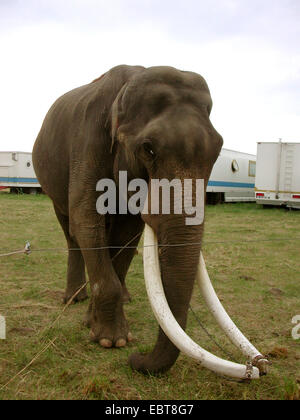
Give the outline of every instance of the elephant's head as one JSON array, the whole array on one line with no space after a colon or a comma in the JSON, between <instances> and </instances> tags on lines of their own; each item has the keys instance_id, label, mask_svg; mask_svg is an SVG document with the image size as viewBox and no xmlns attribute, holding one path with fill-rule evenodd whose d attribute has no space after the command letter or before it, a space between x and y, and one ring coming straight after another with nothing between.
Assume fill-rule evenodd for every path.
<instances>
[{"instance_id":1,"label":"elephant's head","mask_svg":"<svg viewBox=\"0 0 300 420\"><path fill-rule=\"evenodd\" d=\"M191 179L194 184L196 179L204 180L205 190L212 169L222 147L222 138L213 127L209 118L212 102L207 84L201 76L195 73L180 71L170 67L152 67L139 72L124 85L113 104L111 121L112 149L116 156L114 170L116 176L119 170L128 170L128 178L142 178L149 183L154 179L180 180ZM185 328L188 308L198 265L203 231L203 222L199 225L187 225L185 211L175 215L171 205L171 214L162 214L161 209L158 214L143 214L142 218L154 231L160 244L172 245L193 243L195 246L175 247L160 247L160 267L165 294L170 308L181 327ZM177 358L179 352L160 328L158 340L152 353L145 355L136 354L131 356L131 365L138 370L156 372L164 371L171 367ZM149 188L149 213L151 213L151 188Z\"/></svg>"},{"instance_id":2,"label":"elephant's head","mask_svg":"<svg viewBox=\"0 0 300 420\"><path fill-rule=\"evenodd\" d=\"M156 178L195 177L207 180L221 149L223 141L212 125L209 118L212 106L212 101L208 87L204 79L196 73L180 71L170 67L153 67L138 72L123 86L114 102L112 109L112 148L118 142L116 168L130 170L132 177Z\"/></svg>"}]
</instances>

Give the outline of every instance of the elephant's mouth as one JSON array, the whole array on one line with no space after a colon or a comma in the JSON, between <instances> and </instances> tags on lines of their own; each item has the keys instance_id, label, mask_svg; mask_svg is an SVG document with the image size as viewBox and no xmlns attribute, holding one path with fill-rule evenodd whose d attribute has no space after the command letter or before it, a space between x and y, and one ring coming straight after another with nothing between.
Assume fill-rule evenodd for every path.
<instances>
[{"instance_id":1,"label":"elephant's mouth","mask_svg":"<svg viewBox=\"0 0 300 420\"><path fill-rule=\"evenodd\" d=\"M197 344L185 333L176 320L170 309L165 295L161 278L159 263L157 238L154 232L150 226L146 224L145 228L144 243L144 272L146 287L152 309L159 324L164 332L178 349L188 356L196 360L203 366L219 374L239 379L256 379L267 373L267 366L269 362L262 355L247 339L238 329L228 315L219 300L210 281L205 265L204 259L201 252L197 273L197 280L208 307L221 327L231 340L247 357L250 361L246 366L222 359L205 350Z\"/></svg>"}]
</instances>

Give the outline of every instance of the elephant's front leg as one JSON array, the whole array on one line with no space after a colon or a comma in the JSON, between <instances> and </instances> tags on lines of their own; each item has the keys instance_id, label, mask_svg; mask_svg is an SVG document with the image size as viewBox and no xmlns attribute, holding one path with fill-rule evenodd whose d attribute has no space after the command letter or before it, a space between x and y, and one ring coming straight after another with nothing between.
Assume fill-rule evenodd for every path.
<instances>
[{"instance_id":1,"label":"elephant's front leg","mask_svg":"<svg viewBox=\"0 0 300 420\"><path fill-rule=\"evenodd\" d=\"M88 323L91 329L90 334L92 341L99 342L102 347L121 347L125 346L130 337L129 331L123 308L123 291L121 283L114 270L108 250L97 250L91 251L85 250L84 255L90 280L91 290L91 300L88 312Z\"/></svg>"},{"instance_id":2,"label":"elephant's front leg","mask_svg":"<svg viewBox=\"0 0 300 420\"><path fill-rule=\"evenodd\" d=\"M111 228L109 232L109 243L111 247L110 252L114 268L122 285L123 293L123 302L128 303L131 299L130 295L125 284L125 280L129 267L134 256L141 236L144 228L144 222L139 216L125 215L115 215L112 221Z\"/></svg>"},{"instance_id":3,"label":"elephant's front leg","mask_svg":"<svg viewBox=\"0 0 300 420\"><path fill-rule=\"evenodd\" d=\"M123 292L121 283L113 267L110 254L108 249L103 249L105 246L105 239L101 240L104 236L95 225L78 229L76 236L82 252L87 269L91 288L91 300L87 317L87 324L91 328L90 335L92 340L99 343L104 347L124 347L131 336L129 333L128 324L125 318L123 307Z\"/></svg>"}]
</instances>

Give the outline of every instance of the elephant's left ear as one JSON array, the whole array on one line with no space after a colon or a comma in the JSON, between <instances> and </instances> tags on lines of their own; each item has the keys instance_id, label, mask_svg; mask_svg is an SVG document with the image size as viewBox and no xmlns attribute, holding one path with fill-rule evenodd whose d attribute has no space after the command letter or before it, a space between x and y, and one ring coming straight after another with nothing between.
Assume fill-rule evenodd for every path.
<instances>
[{"instance_id":1,"label":"elephant's left ear","mask_svg":"<svg viewBox=\"0 0 300 420\"><path fill-rule=\"evenodd\" d=\"M110 123L111 131L111 146L110 151L112 154L113 147L116 140L116 136L117 130L120 124L120 121L122 113L122 97L125 91L127 84L124 84L115 99L112 105L110 114L108 118L107 124Z\"/></svg>"}]
</instances>

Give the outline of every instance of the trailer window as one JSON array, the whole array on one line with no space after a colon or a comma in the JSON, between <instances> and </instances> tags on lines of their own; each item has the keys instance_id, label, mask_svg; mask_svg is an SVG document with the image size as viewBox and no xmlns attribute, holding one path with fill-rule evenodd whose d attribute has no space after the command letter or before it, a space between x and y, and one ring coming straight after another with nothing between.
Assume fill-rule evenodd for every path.
<instances>
[{"instance_id":1,"label":"trailer window","mask_svg":"<svg viewBox=\"0 0 300 420\"><path fill-rule=\"evenodd\" d=\"M256 173L256 161L249 161L249 168L248 172L249 176L255 177Z\"/></svg>"},{"instance_id":2,"label":"trailer window","mask_svg":"<svg viewBox=\"0 0 300 420\"><path fill-rule=\"evenodd\" d=\"M231 168L233 172L237 172L239 170L239 166L236 160L233 160L231 166Z\"/></svg>"}]
</instances>

